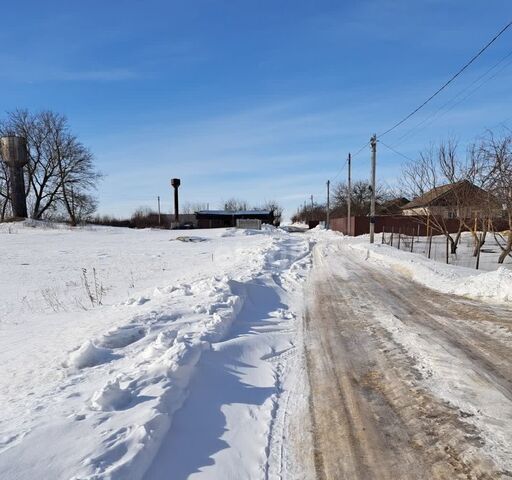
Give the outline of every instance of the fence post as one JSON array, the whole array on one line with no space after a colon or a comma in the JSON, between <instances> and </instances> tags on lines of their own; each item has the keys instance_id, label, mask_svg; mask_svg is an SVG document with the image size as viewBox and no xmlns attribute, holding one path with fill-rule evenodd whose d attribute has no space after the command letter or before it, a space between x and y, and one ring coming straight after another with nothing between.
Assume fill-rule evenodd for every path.
<instances>
[{"instance_id":1,"label":"fence post","mask_svg":"<svg viewBox=\"0 0 512 480\"><path fill-rule=\"evenodd\" d=\"M382 231L382 239L381 243L384 244L385 242L385 226L383 226Z\"/></svg>"},{"instance_id":2,"label":"fence post","mask_svg":"<svg viewBox=\"0 0 512 480\"><path fill-rule=\"evenodd\" d=\"M420 240L420 226L418 223L417 228L417 237L419 243Z\"/></svg>"},{"instance_id":3,"label":"fence post","mask_svg":"<svg viewBox=\"0 0 512 480\"><path fill-rule=\"evenodd\" d=\"M414 233L414 229L412 230L411 245L410 251L411 253L413 252L414 244L414 237L415 239Z\"/></svg>"},{"instance_id":4,"label":"fence post","mask_svg":"<svg viewBox=\"0 0 512 480\"><path fill-rule=\"evenodd\" d=\"M401 238L401 228L399 228L398 246L399 251L400 250Z\"/></svg>"},{"instance_id":5,"label":"fence post","mask_svg":"<svg viewBox=\"0 0 512 480\"><path fill-rule=\"evenodd\" d=\"M428 243L429 241L428 250L428 259L432 258L431 257L431 253L432 239L432 235L430 232L430 235L428 237Z\"/></svg>"},{"instance_id":6,"label":"fence post","mask_svg":"<svg viewBox=\"0 0 512 480\"><path fill-rule=\"evenodd\" d=\"M447 235L446 240L446 263L449 264L449 238Z\"/></svg>"},{"instance_id":7,"label":"fence post","mask_svg":"<svg viewBox=\"0 0 512 480\"><path fill-rule=\"evenodd\" d=\"M478 247L476 263L476 268L478 271L479 267L480 257L482 243L483 233L480 234L480 238L478 241Z\"/></svg>"},{"instance_id":8,"label":"fence post","mask_svg":"<svg viewBox=\"0 0 512 480\"><path fill-rule=\"evenodd\" d=\"M393 242L394 230L394 226L392 226L391 237L390 242L390 246L393 246Z\"/></svg>"}]
</instances>

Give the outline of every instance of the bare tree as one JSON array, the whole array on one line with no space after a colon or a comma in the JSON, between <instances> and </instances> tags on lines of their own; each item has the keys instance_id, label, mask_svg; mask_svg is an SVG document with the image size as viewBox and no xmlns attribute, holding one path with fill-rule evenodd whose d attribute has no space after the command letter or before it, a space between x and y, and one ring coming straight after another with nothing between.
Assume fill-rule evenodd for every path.
<instances>
[{"instance_id":1,"label":"bare tree","mask_svg":"<svg viewBox=\"0 0 512 480\"><path fill-rule=\"evenodd\" d=\"M506 257L511 254L512 250L512 135L507 135L497 136L492 132L488 131L481 143L480 149L481 153L488 163L488 176L489 189L497 200L497 204L501 204L503 214L508 222L508 231L505 239L502 235L500 240L500 234L496 234L496 240L502 251L497 263L503 263Z\"/></svg>"},{"instance_id":2,"label":"bare tree","mask_svg":"<svg viewBox=\"0 0 512 480\"><path fill-rule=\"evenodd\" d=\"M10 203L10 192L9 185L8 170L7 166L0 157L0 221L3 221L5 219Z\"/></svg>"},{"instance_id":3,"label":"bare tree","mask_svg":"<svg viewBox=\"0 0 512 480\"><path fill-rule=\"evenodd\" d=\"M267 210L273 212L274 220L274 225L279 226L282 220L283 209L281 205L275 200L268 200L263 204L262 208L263 210Z\"/></svg>"},{"instance_id":4,"label":"bare tree","mask_svg":"<svg viewBox=\"0 0 512 480\"><path fill-rule=\"evenodd\" d=\"M474 214L478 214L477 220L481 223L487 218L490 211L488 207L490 199L480 187L484 185L486 177L484 169L485 163L481 155L477 155L477 150L470 148L463 159L458 154L458 142L452 138L441 142L437 146L431 145L425 151L420 153L417 161L409 162L403 166L403 182L411 197L419 197L432 190L431 198L425 198L426 203L424 209L418 212L418 220L427 225L430 230L434 230L445 236L449 242L451 253L455 255L461 236L462 232L465 228L472 230L469 220L473 221ZM445 209L449 210L450 219L459 222L455 233L451 233L446 217L443 213ZM475 239L480 245L486 237L478 237L475 232ZM473 208L477 201L482 206L478 212Z\"/></svg>"},{"instance_id":5,"label":"bare tree","mask_svg":"<svg viewBox=\"0 0 512 480\"><path fill-rule=\"evenodd\" d=\"M180 209L181 213L184 214L192 214L198 211L205 210L209 209L208 208L208 204L207 203L195 202L185 202Z\"/></svg>"},{"instance_id":6,"label":"bare tree","mask_svg":"<svg viewBox=\"0 0 512 480\"><path fill-rule=\"evenodd\" d=\"M235 198L231 198L224 202L223 209L226 211L231 211L229 212L248 210L248 203L247 201Z\"/></svg>"},{"instance_id":7,"label":"bare tree","mask_svg":"<svg viewBox=\"0 0 512 480\"><path fill-rule=\"evenodd\" d=\"M25 137L27 141L29 162L27 166L27 196L32 218L38 219L48 214L56 211L63 206L72 224L76 226L77 218L73 199L81 198L82 208L85 202L90 200L89 211L96 203L90 193L95 187L101 175L94 169L92 153L71 134L66 117L50 111L44 111L32 114L25 110L17 110L7 114L7 119L0 124L0 134L13 134Z\"/></svg>"},{"instance_id":8,"label":"bare tree","mask_svg":"<svg viewBox=\"0 0 512 480\"><path fill-rule=\"evenodd\" d=\"M371 189L368 181L361 180L353 183L351 190L351 215L356 216L364 216L369 215L371 198ZM347 216L348 187L346 183L340 182L334 186L332 197L332 206L333 216ZM390 198L388 190L382 185L377 185L376 190L376 200L377 204L381 203Z\"/></svg>"},{"instance_id":9,"label":"bare tree","mask_svg":"<svg viewBox=\"0 0 512 480\"><path fill-rule=\"evenodd\" d=\"M326 220L326 205L322 204L316 204L311 205L307 203L299 208L295 214L293 215L291 219L293 223L301 222L318 221L318 222Z\"/></svg>"},{"instance_id":10,"label":"bare tree","mask_svg":"<svg viewBox=\"0 0 512 480\"><path fill-rule=\"evenodd\" d=\"M419 153L419 158L415 161L408 162L403 165L402 176L402 182L408 197L412 198L420 196L439 185L439 174L435 159L434 149L436 148L431 144L427 149Z\"/></svg>"}]
</instances>

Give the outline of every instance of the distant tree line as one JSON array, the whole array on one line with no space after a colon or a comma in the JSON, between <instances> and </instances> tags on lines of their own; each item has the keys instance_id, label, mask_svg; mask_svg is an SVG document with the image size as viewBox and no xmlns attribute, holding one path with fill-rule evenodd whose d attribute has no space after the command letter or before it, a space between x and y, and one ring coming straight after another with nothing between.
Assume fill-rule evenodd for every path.
<instances>
[{"instance_id":1,"label":"distant tree line","mask_svg":"<svg viewBox=\"0 0 512 480\"><path fill-rule=\"evenodd\" d=\"M268 200L264 202L260 205L253 206L251 207L247 201L235 198L231 198L223 202L223 210L233 212L240 211L255 210L259 210L272 211L274 215L274 222L277 226L281 223L282 219L283 209L281 205L275 200Z\"/></svg>"},{"instance_id":2,"label":"distant tree line","mask_svg":"<svg viewBox=\"0 0 512 480\"><path fill-rule=\"evenodd\" d=\"M134 228L170 228L173 216L167 212L160 215L155 209L145 206L141 206L136 209L129 218L119 218L108 215L97 215L88 219L88 223L99 225L110 226ZM280 204L274 200L264 202L261 206L255 207L249 207L248 201L233 198L226 201L222 202L222 209L231 212L245 210L266 210L274 212L274 223L277 227L282 219L283 210ZM185 202L180 210L180 215L189 215L201 210L208 210L208 204L197 202Z\"/></svg>"},{"instance_id":3,"label":"distant tree line","mask_svg":"<svg viewBox=\"0 0 512 480\"><path fill-rule=\"evenodd\" d=\"M370 210L371 192L370 182L365 180L359 180L352 183L351 188L351 216L361 216L368 215ZM331 193L330 210L331 218L340 217L346 217L348 213L348 205L349 191L347 183L343 182L338 182L333 188ZM325 203L313 203L305 202L292 217L292 222L325 221L327 207ZM376 187L376 200L377 210L382 205L400 195L401 193L385 185L381 184Z\"/></svg>"},{"instance_id":4,"label":"distant tree line","mask_svg":"<svg viewBox=\"0 0 512 480\"><path fill-rule=\"evenodd\" d=\"M71 132L66 116L50 111L31 113L26 110L18 110L8 113L0 122L0 136L13 135L24 137L27 141L28 157L29 162L25 169L25 182L29 215L35 219L64 219L75 225L90 218L97 209L97 200L93 193L102 175L95 169L92 152ZM4 220L10 213L9 171L4 162L0 160L0 220Z\"/></svg>"}]
</instances>

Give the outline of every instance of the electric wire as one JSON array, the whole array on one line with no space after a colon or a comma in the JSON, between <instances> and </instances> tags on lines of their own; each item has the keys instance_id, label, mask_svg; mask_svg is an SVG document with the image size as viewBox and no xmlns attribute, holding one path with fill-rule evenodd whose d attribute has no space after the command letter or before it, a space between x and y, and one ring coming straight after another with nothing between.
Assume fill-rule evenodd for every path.
<instances>
[{"instance_id":1,"label":"electric wire","mask_svg":"<svg viewBox=\"0 0 512 480\"><path fill-rule=\"evenodd\" d=\"M447 87L457 78L472 64L500 37L506 30L512 26L512 21L511 21L506 25L483 47L461 68L447 81L423 102L411 112L384 132L378 135L378 137L383 137L404 123L414 115L445 89Z\"/></svg>"},{"instance_id":2,"label":"electric wire","mask_svg":"<svg viewBox=\"0 0 512 480\"><path fill-rule=\"evenodd\" d=\"M329 181L334 182L341 174L344 170L345 166L347 165L348 159L346 159L343 165L336 175Z\"/></svg>"},{"instance_id":3,"label":"electric wire","mask_svg":"<svg viewBox=\"0 0 512 480\"><path fill-rule=\"evenodd\" d=\"M385 131L377 135L378 142L395 153L410 161L414 161L394 148L382 142L380 138L386 135L397 128L408 120L413 116L444 90L479 58L502 34L512 26L512 21L510 21L490 40L464 65L448 80L423 102L411 112ZM512 51L490 68L454 97L444 104L428 117L417 125L411 129L398 139L400 141L426 122L437 115L437 113L483 78L501 63L512 55ZM485 80L468 94L449 108L444 114L450 111L473 94L487 82L494 78L512 63L510 61L494 75ZM358 150L352 156L353 160L371 143L368 141ZM347 158L343 166L331 180L332 181L336 180L343 171L348 161Z\"/></svg>"},{"instance_id":4,"label":"electric wire","mask_svg":"<svg viewBox=\"0 0 512 480\"><path fill-rule=\"evenodd\" d=\"M386 144L380 140L379 139L379 144L380 144L387 148L391 151L408 160L409 161L414 162L414 160L408 156L400 152L394 148Z\"/></svg>"},{"instance_id":5,"label":"electric wire","mask_svg":"<svg viewBox=\"0 0 512 480\"><path fill-rule=\"evenodd\" d=\"M394 145L395 147L401 144L407 138L411 136L419 127L424 126L420 131L432 124L435 120L440 118L478 91L483 85L492 80L512 64L512 60L508 62L493 75L486 78L485 77L503 62L512 55L512 50L502 58L485 72L441 106L434 112L428 116L398 138ZM447 109L438 116L438 115L443 109L470 89L482 79L484 80L458 101L454 103Z\"/></svg>"}]
</instances>

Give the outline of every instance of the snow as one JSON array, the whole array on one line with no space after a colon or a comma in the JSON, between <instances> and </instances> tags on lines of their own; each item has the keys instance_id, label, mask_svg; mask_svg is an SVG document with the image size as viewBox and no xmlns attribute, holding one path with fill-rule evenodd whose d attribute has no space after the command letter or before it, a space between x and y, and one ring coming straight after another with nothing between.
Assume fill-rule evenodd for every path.
<instances>
[{"instance_id":1,"label":"snow","mask_svg":"<svg viewBox=\"0 0 512 480\"><path fill-rule=\"evenodd\" d=\"M384 313L376 317L392 335L393 339L407 351L408 355L414 359L419 369L425 374L423 384L438 397L456 407L463 413L465 422L475 425L483 439L481 447L494 459L507 468L512 468L509 443L512 436L512 403L505 392L490 387L484 383L475 366L464 354L453 349L453 345L431 330L407 325L394 315Z\"/></svg>"},{"instance_id":2,"label":"snow","mask_svg":"<svg viewBox=\"0 0 512 480\"><path fill-rule=\"evenodd\" d=\"M501 386L499 374L481 367L488 362L490 366L497 361L482 349L482 360L464 350L464 343L457 341L468 336L467 330L469 326L486 338L492 338L497 352L509 345L511 337L510 329L501 324L495 325L480 321L477 314L459 319L431 314L432 318L442 324L453 326L458 338L447 334L428 322L403 321L390 307L399 298L390 294L388 299L374 298L369 295L364 311L370 319L379 323L390 335L394 343L412 360L415 367L422 375L416 380L437 398L456 409L465 423L474 426L474 433L467 437L507 472L512 470L512 457L510 453L510 440L512 436L512 403L509 392ZM364 261L382 268L386 276L406 282L409 278L436 291L459 295L501 304L491 307L497 312L497 318L505 319L503 304L508 306L512 298L512 270L500 267L495 271L478 273L473 269L442 264L426 258L422 254L400 251L395 248L377 243L370 245L368 236L349 237L330 231L319 231L312 232L317 241L316 254L328 258L337 276L348 281L354 281L348 268L354 269L359 274L365 270ZM343 258L356 259L352 266L343 262ZM413 315L423 315L420 310ZM466 300L461 300L461 304L468 304Z\"/></svg>"},{"instance_id":3,"label":"snow","mask_svg":"<svg viewBox=\"0 0 512 480\"><path fill-rule=\"evenodd\" d=\"M380 235L376 235L376 243L371 245L367 235L356 237L343 236L334 232L323 232L333 241L342 244L349 254L358 256L370 262L384 266L406 275L421 284L440 292L455 294L485 301L507 303L512 301L512 271L508 265L499 267L495 264L496 271L482 271L450 264L445 264L429 259L420 253L412 253L380 243Z\"/></svg>"},{"instance_id":4,"label":"snow","mask_svg":"<svg viewBox=\"0 0 512 480\"><path fill-rule=\"evenodd\" d=\"M269 226L261 231L226 229L195 231L191 241L176 241L181 232L94 227L77 229L28 222L0 226L2 247L0 323L0 360L4 368L0 381L0 478L7 479L55 478L92 479L158 478L168 473L215 478L263 478L286 463L282 439L286 433L281 398L291 381L298 333L297 321L302 305L300 286L309 267L312 242L304 235L292 235ZM278 457L279 465L267 461Z\"/></svg>"}]
</instances>

